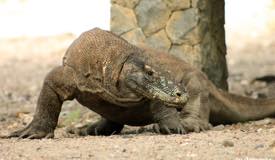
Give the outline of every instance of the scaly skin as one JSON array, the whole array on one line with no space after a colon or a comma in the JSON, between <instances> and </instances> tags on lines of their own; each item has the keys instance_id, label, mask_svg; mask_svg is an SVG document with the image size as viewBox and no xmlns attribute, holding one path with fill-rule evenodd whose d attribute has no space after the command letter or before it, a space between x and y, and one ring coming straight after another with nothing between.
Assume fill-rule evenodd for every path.
<instances>
[{"instance_id":1,"label":"scaly skin","mask_svg":"<svg viewBox=\"0 0 275 160\"><path fill-rule=\"evenodd\" d=\"M157 68L160 70L166 70L170 73L165 77L169 77L176 83L180 83L185 86L189 96L188 102L183 106L179 105L173 107L177 108L181 108L180 117L181 122L187 132L194 131L198 132L199 131L208 129L209 123L216 125L219 124L228 124L261 119L267 117L275 117L275 99L255 99L231 94L215 87L215 85L210 81L204 73L185 62L167 54L150 49L144 47L144 51L143 55L145 55L147 60L146 64L153 68Z\"/></svg>"},{"instance_id":2,"label":"scaly skin","mask_svg":"<svg viewBox=\"0 0 275 160\"><path fill-rule=\"evenodd\" d=\"M208 79L205 74L191 66L191 65L168 54L145 48L140 49L130 44L111 33L96 28L90 31L83 33L69 48L64 58L64 64L50 72L46 78L39 98L35 115L33 121L24 129L13 133L8 137L37 138L48 138L53 137L53 133L56 126L62 103L67 100L75 99L81 104L89 108L102 116L101 120L78 130L80 135L108 135L120 133L124 124L130 125L139 126L155 123L154 130L159 133L166 134L176 133L181 134L188 132L206 130L211 127L209 121L215 124L240 122L258 119L275 115L275 100L256 100L230 94L216 88ZM182 111L176 111L179 107Z\"/></svg>"},{"instance_id":3,"label":"scaly skin","mask_svg":"<svg viewBox=\"0 0 275 160\"><path fill-rule=\"evenodd\" d=\"M169 106L183 105L187 102L188 98L185 87L180 84L175 84L162 72L155 73L155 70L145 65L143 61L134 58L143 51L111 33L96 28L90 31L84 33L69 47L63 60L63 65L55 68L47 75L38 101L35 115L33 121L25 128L13 133L8 137L35 138L52 138L54 134L62 104L66 100L76 99L79 103L100 114L103 118L98 122L80 130L80 135L108 135L118 133L122 130L124 124L138 126L156 123L155 130L164 134L177 133L185 133L184 129L180 122L177 109L173 108L166 108Z\"/></svg>"}]
</instances>

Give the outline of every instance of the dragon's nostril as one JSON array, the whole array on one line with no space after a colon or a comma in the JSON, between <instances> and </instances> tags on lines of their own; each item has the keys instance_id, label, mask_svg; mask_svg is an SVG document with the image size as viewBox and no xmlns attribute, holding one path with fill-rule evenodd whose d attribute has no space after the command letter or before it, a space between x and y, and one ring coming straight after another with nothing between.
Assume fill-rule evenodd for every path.
<instances>
[{"instance_id":1,"label":"dragon's nostril","mask_svg":"<svg viewBox=\"0 0 275 160\"><path fill-rule=\"evenodd\" d=\"M179 97L182 95L180 94L182 93L178 92L175 94Z\"/></svg>"}]
</instances>

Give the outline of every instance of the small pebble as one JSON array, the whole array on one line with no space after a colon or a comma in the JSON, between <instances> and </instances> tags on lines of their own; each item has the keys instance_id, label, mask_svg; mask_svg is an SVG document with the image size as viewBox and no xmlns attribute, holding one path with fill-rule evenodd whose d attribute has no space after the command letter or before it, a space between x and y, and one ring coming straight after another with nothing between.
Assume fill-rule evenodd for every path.
<instances>
[{"instance_id":1,"label":"small pebble","mask_svg":"<svg viewBox=\"0 0 275 160\"><path fill-rule=\"evenodd\" d=\"M255 149L264 148L264 145L262 144L258 144L260 145L256 145L255 148Z\"/></svg>"},{"instance_id":2,"label":"small pebble","mask_svg":"<svg viewBox=\"0 0 275 160\"><path fill-rule=\"evenodd\" d=\"M135 136L129 135L123 135L120 137L125 138L133 138Z\"/></svg>"},{"instance_id":3,"label":"small pebble","mask_svg":"<svg viewBox=\"0 0 275 160\"><path fill-rule=\"evenodd\" d=\"M273 141L270 145L271 148L275 148L275 141Z\"/></svg>"},{"instance_id":4,"label":"small pebble","mask_svg":"<svg viewBox=\"0 0 275 160\"><path fill-rule=\"evenodd\" d=\"M89 154L88 157L90 157L90 158L94 156L95 155Z\"/></svg>"},{"instance_id":5,"label":"small pebble","mask_svg":"<svg viewBox=\"0 0 275 160\"><path fill-rule=\"evenodd\" d=\"M2 122L6 121L6 118L2 117L3 118L0 118L1 123Z\"/></svg>"},{"instance_id":6,"label":"small pebble","mask_svg":"<svg viewBox=\"0 0 275 160\"><path fill-rule=\"evenodd\" d=\"M261 128L257 129L256 132L258 132L258 133L263 131L263 129Z\"/></svg>"},{"instance_id":7,"label":"small pebble","mask_svg":"<svg viewBox=\"0 0 275 160\"><path fill-rule=\"evenodd\" d=\"M220 131L224 129L226 127L223 125L219 125L214 127L213 128L212 130L216 131Z\"/></svg>"},{"instance_id":8,"label":"small pebble","mask_svg":"<svg viewBox=\"0 0 275 160\"><path fill-rule=\"evenodd\" d=\"M234 143L233 142L228 140L224 140L223 142L223 146L226 147L233 147L234 145Z\"/></svg>"},{"instance_id":9,"label":"small pebble","mask_svg":"<svg viewBox=\"0 0 275 160\"><path fill-rule=\"evenodd\" d=\"M26 94L25 96L24 94L24 98L26 101L30 101L31 99L31 95L30 94Z\"/></svg>"}]
</instances>

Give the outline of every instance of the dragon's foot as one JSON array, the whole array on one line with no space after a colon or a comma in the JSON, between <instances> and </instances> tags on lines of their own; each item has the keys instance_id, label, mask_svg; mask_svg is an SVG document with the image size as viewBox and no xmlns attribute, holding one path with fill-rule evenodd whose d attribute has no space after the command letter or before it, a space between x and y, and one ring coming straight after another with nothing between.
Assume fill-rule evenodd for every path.
<instances>
[{"instance_id":1,"label":"dragon's foot","mask_svg":"<svg viewBox=\"0 0 275 160\"><path fill-rule=\"evenodd\" d=\"M188 117L186 118L181 119L181 123L184 128L187 132L197 132L204 131L208 130L212 128L212 126L207 120L203 120L195 118Z\"/></svg>"},{"instance_id":2,"label":"dragon's foot","mask_svg":"<svg viewBox=\"0 0 275 160\"><path fill-rule=\"evenodd\" d=\"M153 129L156 133L167 134L185 134L186 132L184 128L177 118L167 118L169 119L164 119L162 120L158 123L153 125Z\"/></svg>"},{"instance_id":3,"label":"dragon's foot","mask_svg":"<svg viewBox=\"0 0 275 160\"><path fill-rule=\"evenodd\" d=\"M49 138L53 138L54 136L54 132L52 131L47 131L50 130L43 127L34 125L32 123L30 124L26 127L20 130L13 132L9 135L4 138L9 138L16 137L21 138L36 139Z\"/></svg>"},{"instance_id":4,"label":"dragon's foot","mask_svg":"<svg viewBox=\"0 0 275 160\"><path fill-rule=\"evenodd\" d=\"M111 121L104 119L102 119L97 122L94 122L96 123L90 125L86 125L82 127L77 128L68 130L69 134L70 133L76 134L81 136L94 135L102 135L106 136L114 134L116 134L120 133L123 128L123 125Z\"/></svg>"},{"instance_id":5,"label":"dragon's foot","mask_svg":"<svg viewBox=\"0 0 275 160\"><path fill-rule=\"evenodd\" d=\"M81 136L87 136L88 135L87 130L87 129L89 126L87 123L86 125L79 127L70 127L66 129L66 133L67 132L71 134L75 134Z\"/></svg>"}]
</instances>

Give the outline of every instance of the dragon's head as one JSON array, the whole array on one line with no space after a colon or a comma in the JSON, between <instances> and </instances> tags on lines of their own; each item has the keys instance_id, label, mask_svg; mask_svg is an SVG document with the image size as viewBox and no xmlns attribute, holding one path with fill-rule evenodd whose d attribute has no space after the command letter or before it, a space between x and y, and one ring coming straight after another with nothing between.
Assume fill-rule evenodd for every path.
<instances>
[{"instance_id":1,"label":"dragon's head","mask_svg":"<svg viewBox=\"0 0 275 160\"><path fill-rule=\"evenodd\" d=\"M125 78L125 82L128 87L139 94L143 95L148 98L158 100L164 102L168 106L174 107L179 106L185 105L188 99L188 95L186 91L186 86L179 83L175 83L173 79L167 72L161 70L160 67L153 67L152 65L146 64L143 60L135 59L125 65L127 71ZM158 65L153 65L156 66Z\"/></svg>"}]
</instances>

